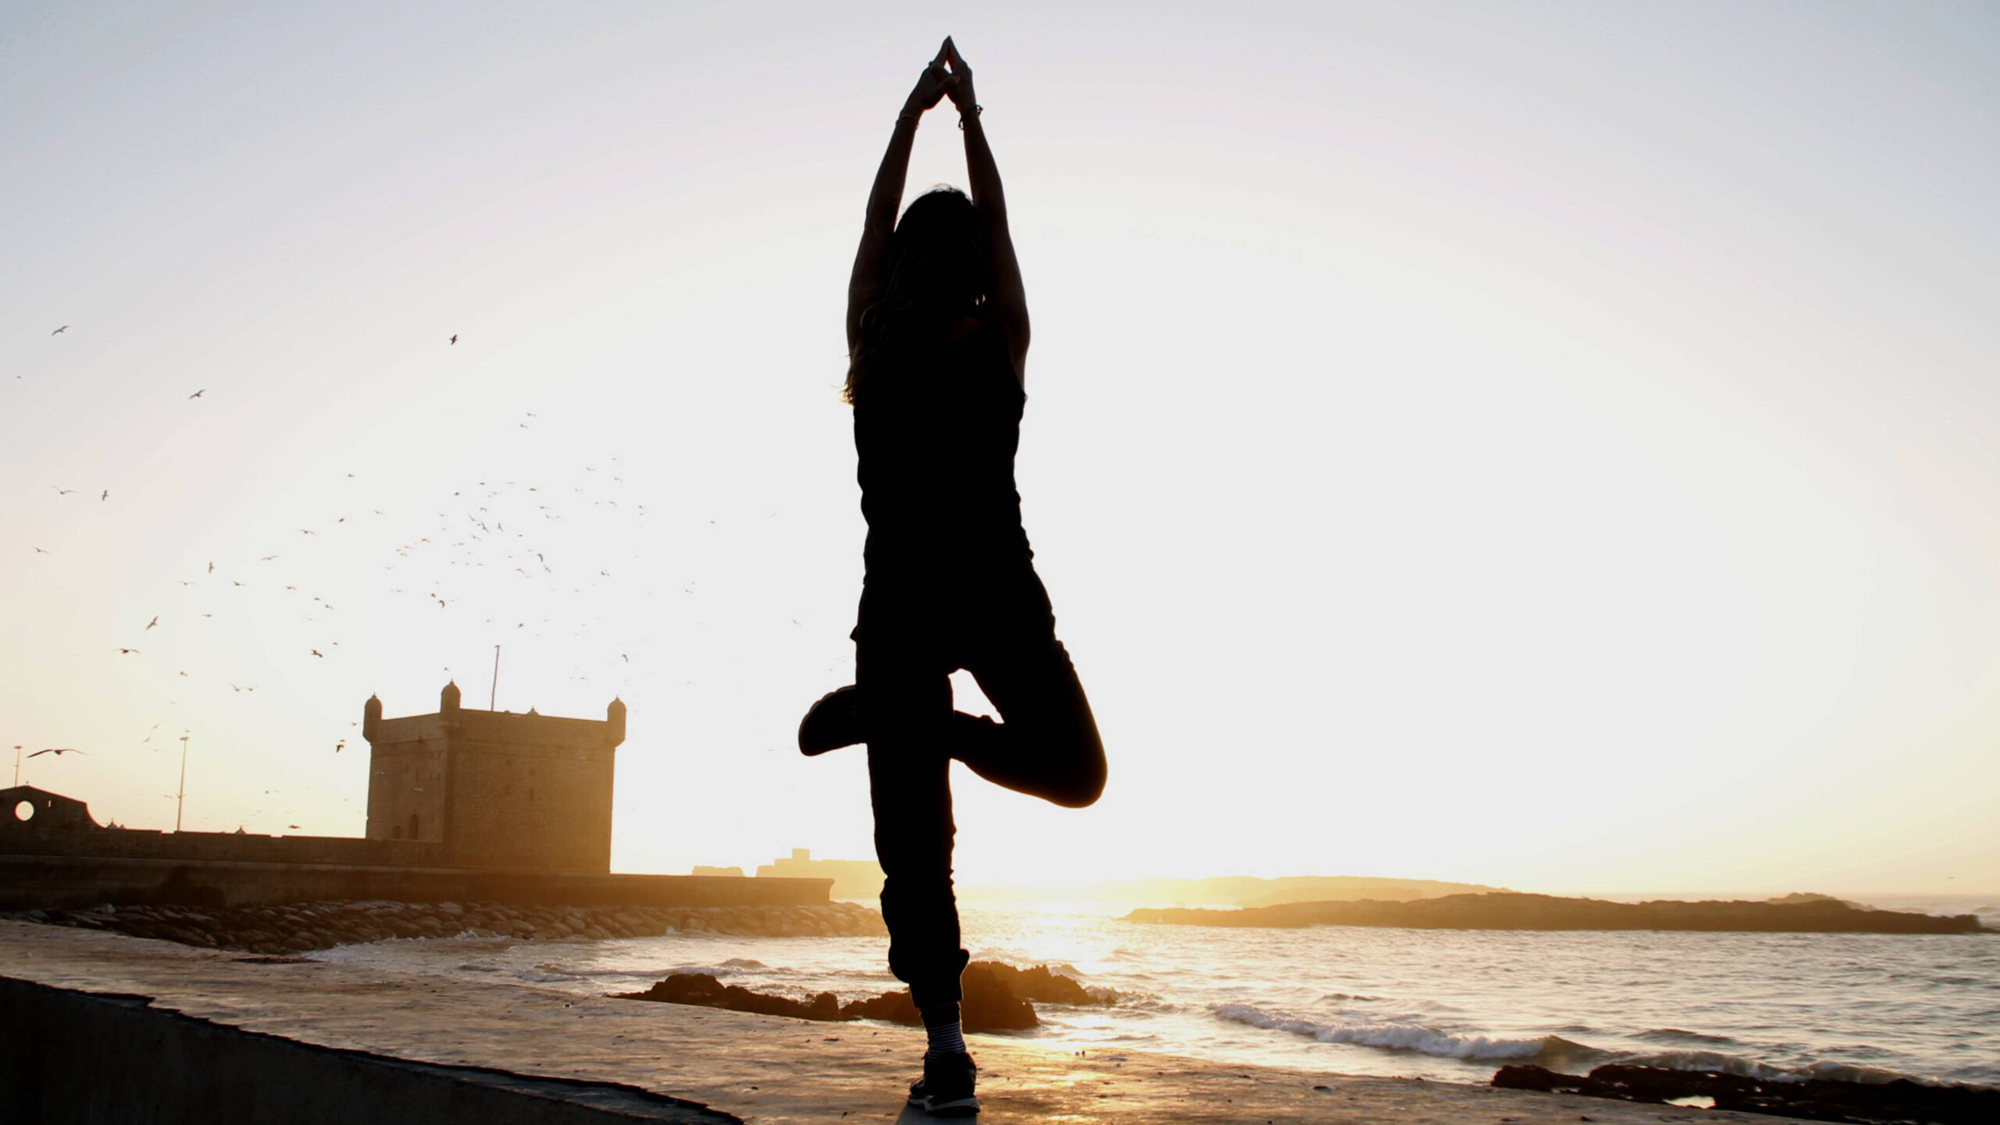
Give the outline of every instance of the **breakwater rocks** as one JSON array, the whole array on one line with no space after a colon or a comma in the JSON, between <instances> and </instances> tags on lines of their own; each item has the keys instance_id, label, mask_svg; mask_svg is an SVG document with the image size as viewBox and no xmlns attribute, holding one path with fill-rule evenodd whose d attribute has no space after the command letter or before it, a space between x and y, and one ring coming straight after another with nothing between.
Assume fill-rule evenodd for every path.
<instances>
[{"instance_id":1,"label":"breakwater rocks","mask_svg":"<svg viewBox=\"0 0 2000 1125\"><path fill-rule=\"evenodd\" d=\"M1643 1066L1605 1065L1584 1076L1567 1075L1530 1065L1502 1066L1491 1081L1494 1086L1656 1103L1677 1099L1710 1099L1715 1110L1762 1113L1868 1125L1915 1122L1943 1125L1983 1125L2000 1119L2000 1090L1963 1086L1931 1085L1900 1079L1879 1084L1828 1080L1766 1081L1712 1071L1686 1071Z\"/></svg>"},{"instance_id":2,"label":"breakwater rocks","mask_svg":"<svg viewBox=\"0 0 2000 1125\"><path fill-rule=\"evenodd\" d=\"M1221 926L1292 927L1331 925L1455 929L1833 932L1912 934L1987 933L1975 915L1940 916L1869 909L1822 896L1795 896L1773 901L1655 901L1631 903L1519 893L1458 894L1403 903L1372 900L1300 903L1229 910L1173 908L1135 910L1124 917L1126 921Z\"/></svg>"},{"instance_id":3,"label":"breakwater rocks","mask_svg":"<svg viewBox=\"0 0 2000 1125\"><path fill-rule=\"evenodd\" d=\"M907 989L842 1004L831 991L803 1000L721 984L715 976L704 973L678 973L641 992L617 994L618 998L688 1004L823 1021L874 1019L919 1026L921 1017ZM1117 994L1109 990L1088 990L1073 979L1056 974L1043 965L1024 970L997 962L972 962L962 975L961 1020L966 1031L1028 1030L1040 1025L1030 1001L1078 1005L1107 1005L1117 1002Z\"/></svg>"},{"instance_id":4,"label":"breakwater rocks","mask_svg":"<svg viewBox=\"0 0 2000 1125\"><path fill-rule=\"evenodd\" d=\"M780 906L666 907L656 906L526 906L485 903L415 903L372 901L205 908L170 906L103 906L81 910L28 910L3 915L18 920L93 928L193 945L271 955L289 955L346 944L400 938L486 937L531 940L602 940L684 933L765 936L872 936L886 933L877 909L850 903Z\"/></svg>"}]
</instances>

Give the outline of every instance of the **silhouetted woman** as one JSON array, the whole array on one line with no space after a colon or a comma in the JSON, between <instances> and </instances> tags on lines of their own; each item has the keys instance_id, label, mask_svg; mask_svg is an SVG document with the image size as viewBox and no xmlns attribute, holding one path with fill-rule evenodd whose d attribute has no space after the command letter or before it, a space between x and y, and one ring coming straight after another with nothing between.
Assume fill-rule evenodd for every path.
<instances>
[{"instance_id":1,"label":"silhouetted woman","mask_svg":"<svg viewBox=\"0 0 2000 1125\"><path fill-rule=\"evenodd\" d=\"M846 325L850 359L845 398L852 404L863 512L868 524L864 583L856 630L856 682L819 700L800 724L800 748L808 756L865 740L891 971L909 985L928 1032L923 1076L910 1097L933 1113L976 1114L975 1069L960 1034L960 976L966 964L952 884L953 824L948 769L956 759L987 780L1070 808L1093 804L1105 783L1105 761L1094 718L1067 653L1056 637L1049 599L1034 570L1012 469L1022 416L1029 319L999 176L981 124L970 71L948 37L906 101L873 184L850 284ZM895 223L918 119L947 95L960 113L972 198L946 187L921 195ZM954 711L949 675L967 669L1002 717L1000 723Z\"/></svg>"}]
</instances>

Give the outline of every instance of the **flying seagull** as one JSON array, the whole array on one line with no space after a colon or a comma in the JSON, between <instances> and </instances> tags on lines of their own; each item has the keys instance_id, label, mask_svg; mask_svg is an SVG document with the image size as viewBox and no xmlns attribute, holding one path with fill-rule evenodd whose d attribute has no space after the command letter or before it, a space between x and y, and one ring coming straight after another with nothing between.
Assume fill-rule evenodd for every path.
<instances>
[{"instance_id":1,"label":"flying seagull","mask_svg":"<svg viewBox=\"0 0 2000 1125\"><path fill-rule=\"evenodd\" d=\"M77 489L66 489L52 485L51 487L58 492L59 495L67 495L75 493Z\"/></svg>"},{"instance_id":2,"label":"flying seagull","mask_svg":"<svg viewBox=\"0 0 2000 1125\"><path fill-rule=\"evenodd\" d=\"M121 654L139 654L139 650L135 648L125 647L120 647L116 650Z\"/></svg>"},{"instance_id":3,"label":"flying seagull","mask_svg":"<svg viewBox=\"0 0 2000 1125\"><path fill-rule=\"evenodd\" d=\"M57 335L67 331L70 325L65 324L52 332L51 335Z\"/></svg>"},{"instance_id":4,"label":"flying seagull","mask_svg":"<svg viewBox=\"0 0 2000 1125\"><path fill-rule=\"evenodd\" d=\"M46 754L55 754L59 756L68 753L82 753L82 751L74 748L49 748L26 755L29 758L40 756Z\"/></svg>"},{"instance_id":5,"label":"flying seagull","mask_svg":"<svg viewBox=\"0 0 2000 1125\"><path fill-rule=\"evenodd\" d=\"M106 489L101 492L100 500L103 501L108 500L108 489Z\"/></svg>"},{"instance_id":6,"label":"flying seagull","mask_svg":"<svg viewBox=\"0 0 2000 1125\"><path fill-rule=\"evenodd\" d=\"M191 400L201 398L205 393L205 388L203 388L186 397Z\"/></svg>"},{"instance_id":7,"label":"flying seagull","mask_svg":"<svg viewBox=\"0 0 2000 1125\"><path fill-rule=\"evenodd\" d=\"M313 656L324 659L324 654L315 648L308 651L310 651Z\"/></svg>"},{"instance_id":8,"label":"flying seagull","mask_svg":"<svg viewBox=\"0 0 2000 1125\"><path fill-rule=\"evenodd\" d=\"M458 342L458 334L453 334L450 338L449 344L454 345Z\"/></svg>"},{"instance_id":9,"label":"flying seagull","mask_svg":"<svg viewBox=\"0 0 2000 1125\"><path fill-rule=\"evenodd\" d=\"M146 627L141 631L145 631L149 630L157 625L159 619L157 615L155 615Z\"/></svg>"}]
</instances>

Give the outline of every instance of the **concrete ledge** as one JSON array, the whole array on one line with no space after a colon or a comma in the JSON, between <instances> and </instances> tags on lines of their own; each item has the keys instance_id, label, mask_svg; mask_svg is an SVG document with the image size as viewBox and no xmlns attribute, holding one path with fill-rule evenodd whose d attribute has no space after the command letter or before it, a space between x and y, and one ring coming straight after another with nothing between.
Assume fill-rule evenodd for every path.
<instances>
[{"instance_id":1,"label":"concrete ledge","mask_svg":"<svg viewBox=\"0 0 2000 1125\"><path fill-rule=\"evenodd\" d=\"M433 1125L602 1125L615 1122L741 1123L737 1117L635 1087L520 1075L497 1069L435 1065L298 1042L151 1007L148 996L84 993L0 976L0 1027L7 1029L0 1055L0 1119L46 1123L137 1123L285 1122L289 1125L350 1125L362 1121L418 1121Z\"/></svg>"}]
</instances>

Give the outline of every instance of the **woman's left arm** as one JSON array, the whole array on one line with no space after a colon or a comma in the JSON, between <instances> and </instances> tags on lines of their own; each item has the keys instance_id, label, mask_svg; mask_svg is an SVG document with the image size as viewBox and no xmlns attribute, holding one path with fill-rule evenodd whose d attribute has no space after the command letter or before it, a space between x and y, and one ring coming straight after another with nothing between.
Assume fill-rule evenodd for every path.
<instances>
[{"instance_id":1,"label":"woman's left arm","mask_svg":"<svg viewBox=\"0 0 2000 1125\"><path fill-rule=\"evenodd\" d=\"M997 166L982 126L970 68L959 55L951 39L945 39L944 56L952 76L946 92L960 112L972 199L988 226L988 255L993 274L993 291L987 295L1006 330L1012 359L1018 376L1025 382L1025 359L1030 338L1030 326L1020 268L1011 237L1004 194Z\"/></svg>"}]
</instances>

